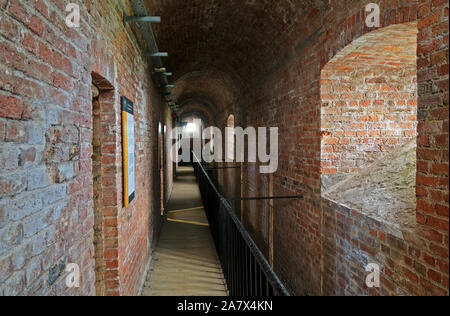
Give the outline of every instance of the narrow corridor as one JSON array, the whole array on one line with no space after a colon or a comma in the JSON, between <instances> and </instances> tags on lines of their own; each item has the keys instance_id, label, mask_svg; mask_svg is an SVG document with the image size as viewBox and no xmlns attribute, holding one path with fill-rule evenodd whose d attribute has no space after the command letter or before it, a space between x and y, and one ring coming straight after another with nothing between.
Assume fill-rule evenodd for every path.
<instances>
[{"instance_id":1,"label":"narrow corridor","mask_svg":"<svg viewBox=\"0 0 450 316\"><path fill-rule=\"evenodd\" d=\"M209 230L208 223L202 204L200 193L192 168L184 168L178 169L173 191L168 207L167 221L163 226L162 231L158 245L153 255L152 261L143 292L143 296L226 296L227 294L224 277L211 234Z\"/></svg>"},{"instance_id":2,"label":"narrow corridor","mask_svg":"<svg viewBox=\"0 0 450 316\"><path fill-rule=\"evenodd\" d=\"M202 302L223 301L215 296L253 299L293 296L449 296L449 0L244 0L0 0L0 296L147 296L168 311L177 306L164 303L160 296L212 296ZM274 301L274 308L287 307Z\"/></svg>"}]
</instances>

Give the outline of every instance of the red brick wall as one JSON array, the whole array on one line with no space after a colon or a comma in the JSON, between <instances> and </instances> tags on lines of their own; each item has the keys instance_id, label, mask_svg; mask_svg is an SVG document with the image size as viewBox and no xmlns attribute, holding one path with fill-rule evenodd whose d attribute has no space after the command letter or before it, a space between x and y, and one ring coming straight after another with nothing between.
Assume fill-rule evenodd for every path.
<instances>
[{"instance_id":1,"label":"red brick wall","mask_svg":"<svg viewBox=\"0 0 450 316\"><path fill-rule=\"evenodd\" d=\"M449 7L448 1L422 1L419 8L418 78L419 94L418 159L417 190L417 212L418 234L424 241L421 260L426 262L426 275L420 275L419 286L428 293L441 293L443 289L448 296L449 282L449 157L449 77L448 73L449 57L449 36L448 29Z\"/></svg>"},{"instance_id":2,"label":"red brick wall","mask_svg":"<svg viewBox=\"0 0 450 316\"><path fill-rule=\"evenodd\" d=\"M320 201L320 174L321 170L320 83L321 70L335 55L354 40L371 30L366 27L364 8L369 1L360 1L351 5L344 2L332 2L330 11L318 13L309 25L321 31L310 32L310 38L302 41L294 39L289 47L297 47L295 53L278 51L282 58L278 65L256 80L258 84L241 97L239 107L246 109L246 122L248 126L279 126L281 143L280 150L280 167L275 176L275 195L298 193L306 196L302 201L275 202L275 270L294 294L363 294L368 293L360 283L362 279L360 268L364 257L372 258L387 246L391 253L386 259L398 273L395 280L383 276L386 283L378 294L394 293L395 288L388 283L393 281L401 290L395 294L448 294L448 153L448 70L448 2L442 1L414 1L380 1L383 26L416 21L419 14L418 57L419 138L418 205L418 217L419 229L412 236L380 241L387 232L385 226L371 232L363 230L355 239L359 253L358 258L353 258L355 272L345 265L342 255L351 255L352 247L334 249L328 243L326 238L340 231L342 242L351 243L347 230L373 222L357 213L339 215L340 208ZM247 179L252 196L267 193L256 170L250 169ZM340 278L331 278L328 269L332 269L336 275L344 275ZM257 216L250 225L256 226L262 219ZM337 262L338 266L327 267L332 262ZM419 251L410 254L416 247Z\"/></svg>"},{"instance_id":3,"label":"red brick wall","mask_svg":"<svg viewBox=\"0 0 450 316\"><path fill-rule=\"evenodd\" d=\"M362 167L374 161L386 152L411 140L417 133L417 30L416 24L399 24L372 32L356 40L337 55L323 68L321 79L322 114L322 173L327 177L340 176L356 172Z\"/></svg>"},{"instance_id":4,"label":"red brick wall","mask_svg":"<svg viewBox=\"0 0 450 316\"><path fill-rule=\"evenodd\" d=\"M322 200L323 222L323 268L322 293L329 295L449 295L448 222L448 1L423 1L418 8L419 27L418 44L418 113L419 123L418 127L417 214L417 227L412 231L399 230L383 224L355 211L326 200ZM362 272L367 263L378 263L381 267L381 288L368 290L364 285L365 276Z\"/></svg>"},{"instance_id":5,"label":"red brick wall","mask_svg":"<svg viewBox=\"0 0 450 316\"><path fill-rule=\"evenodd\" d=\"M268 201L247 201L243 203L243 222L246 228L263 254L269 259L269 251L268 244L269 240L268 236L269 230L269 205ZM259 175L259 164L255 163L253 164L246 164L244 170L244 188L243 192L244 197L261 196L269 196L269 175L263 176ZM241 180L236 173L236 179L234 179L235 183Z\"/></svg>"},{"instance_id":6,"label":"red brick wall","mask_svg":"<svg viewBox=\"0 0 450 316\"><path fill-rule=\"evenodd\" d=\"M291 15L288 7L275 2L236 12L224 4L220 15L210 13L212 6L196 6L194 13L202 25L223 24L223 37L209 35L210 26L196 28L192 38L185 36L187 27L173 10L165 10L167 21L155 32L162 43L175 43L173 47L162 47L176 54L169 66L180 74L191 73L177 91L181 101L198 98L216 109L217 125L224 128L229 113L236 114L236 126L280 126L280 167L275 177L275 194L304 194L304 200L275 202L275 270L294 294L366 294L360 270L364 263L388 252L383 267L383 288L372 294L448 294L448 2L440 0L380 0L383 26L419 21L418 50L418 230L411 235L394 236L386 227L358 214L321 200L321 70L340 51L354 40L371 31L364 24L364 6L372 0L355 1L332 1L329 7L318 5L321 10L301 4L302 16ZM114 86L114 109L105 120L111 122L111 145L104 149L115 159L104 172L112 176L108 187L110 208L105 223L111 243L105 253L108 263L108 294L132 294L137 293L159 223L159 172L157 168L157 123L167 117L158 94L149 76L149 70L133 32L123 27L119 4L114 1L85 1L82 7L82 29L66 29L63 1L37 0L0 0L0 294L94 294L93 202L91 149L92 129L91 73L95 72ZM128 209L122 209L120 128L119 95L125 95L135 102L137 114L137 165L142 172L137 179L137 198ZM258 205L253 205L245 220L263 249L265 244L265 214ZM68 291L60 271L66 261L80 264L82 271L82 288ZM247 195L267 195L267 184L254 166L249 166L246 177ZM266 10L277 12L262 23L241 27L237 38L230 16L246 22L248 16L266 17ZM220 71L195 71L202 64L195 61L208 61ZM340 251L357 251L349 261L340 257ZM336 247L333 237L344 245L352 242L353 247ZM347 233L360 229L357 240ZM364 228L368 222L376 228L371 231ZM191 45L175 39L189 38ZM197 45L208 42L212 50ZM209 24L198 17L212 17Z\"/></svg>"},{"instance_id":7,"label":"red brick wall","mask_svg":"<svg viewBox=\"0 0 450 316\"><path fill-rule=\"evenodd\" d=\"M381 295L385 296L398 295L448 295L448 291L443 288L421 287L420 283L424 281L434 283L440 276L440 272L428 272L428 265L436 259L432 256L421 251L423 246L422 242L417 236L415 232L400 230L376 220L358 212L324 199L322 205L324 214L323 241L324 255L322 295ZM371 263L380 265L380 288L366 288L366 278L369 274L365 272L366 266ZM445 269L446 265L442 263L441 269Z\"/></svg>"},{"instance_id":8,"label":"red brick wall","mask_svg":"<svg viewBox=\"0 0 450 316\"><path fill-rule=\"evenodd\" d=\"M149 197L159 197L159 175L157 169L157 122L166 120L168 116L160 96L150 77L150 66L141 56L141 49L131 29L123 27L120 4L114 1L85 1L81 6L81 29L68 29L64 23L66 15L64 1L25 1L0 1L0 166L2 170L0 177L0 294L14 295L19 294L94 295L95 289L93 228L94 220L92 165L92 111L91 74L95 73L113 86L112 101L102 113L102 121L109 124L105 130L103 170L103 207L105 238L106 282L107 294L135 295L139 290L159 226L160 201ZM122 161L120 107L120 95L125 95L135 103L137 189L135 201L125 210L122 206ZM72 290L65 287L64 273L59 272L65 263L78 263L82 273L81 288Z\"/></svg>"}]
</instances>

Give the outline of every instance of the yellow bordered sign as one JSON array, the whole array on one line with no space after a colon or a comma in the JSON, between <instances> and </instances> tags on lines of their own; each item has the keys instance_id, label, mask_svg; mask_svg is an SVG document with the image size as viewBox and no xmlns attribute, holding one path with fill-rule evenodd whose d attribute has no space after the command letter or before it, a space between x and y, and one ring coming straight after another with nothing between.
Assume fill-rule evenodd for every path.
<instances>
[{"instance_id":1,"label":"yellow bordered sign","mask_svg":"<svg viewBox=\"0 0 450 316\"><path fill-rule=\"evenodd\" d=\"M126 207L134 200L135 196L135 148L134 125L134 106L132 101L125 97L121 97L122 113L122 127L123 149L123 166L124 182L123 180L124 188L124 206Z\"/></svg>"}]
</instances>

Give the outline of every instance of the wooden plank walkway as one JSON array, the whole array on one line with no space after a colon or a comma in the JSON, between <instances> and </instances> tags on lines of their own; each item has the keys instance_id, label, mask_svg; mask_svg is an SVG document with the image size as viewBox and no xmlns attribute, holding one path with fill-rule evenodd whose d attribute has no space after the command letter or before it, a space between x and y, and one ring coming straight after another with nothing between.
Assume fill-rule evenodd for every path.
<instances>
[{"instance_id":1,"label":"wooden plank walkway","mask_svg":"<svg viewBox=\"0 0 450 316\"><path fill-rule=\"evenodd\" d=\"M177 178L174 184L173 192L168 206L169 212L167 221L163 227L158 245L154 253L151 265L142 294L144 296L227 296L225 281L203 207L199 190L192 168L180 168L177 173Z\"/></svg>"}]
</instances>

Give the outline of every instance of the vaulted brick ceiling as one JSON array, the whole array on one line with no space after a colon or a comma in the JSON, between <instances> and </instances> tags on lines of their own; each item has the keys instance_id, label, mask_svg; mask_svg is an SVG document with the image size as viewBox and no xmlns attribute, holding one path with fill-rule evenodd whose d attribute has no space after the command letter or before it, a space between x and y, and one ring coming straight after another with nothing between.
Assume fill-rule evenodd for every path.
<instances>
[{"instance_id":1,"label":"vaulted brick ceiling","mask_svg":"<svg viewBox=\"0 0 450 316\"><path fill-rule=\"evenodd\" d=\"M174 73L175 82L181 77L183 88L177 91L179 97L183 98L186 90L192 97L207 98L214 103L221 102L215 106L227 106L229 101L217 95L220 89L230 88L230 83L235 87L230 92L236 95L243 92L268 71L282 58L289 53L292 49L320 27L321 21L317 17L318 13L327 9L328 0L292 0L286 1L258 0L146 0L149 14L161 16L163 23L152 25L160 50L169 52L170 56L166 61L167 68ZM196 73L195 80L184 80L191 73ZM221 81L225 86L217 86ZM213 74L213 80L207 80ZM200 86L199 81L204 82Z\"/></svg>"}]
</instances>

